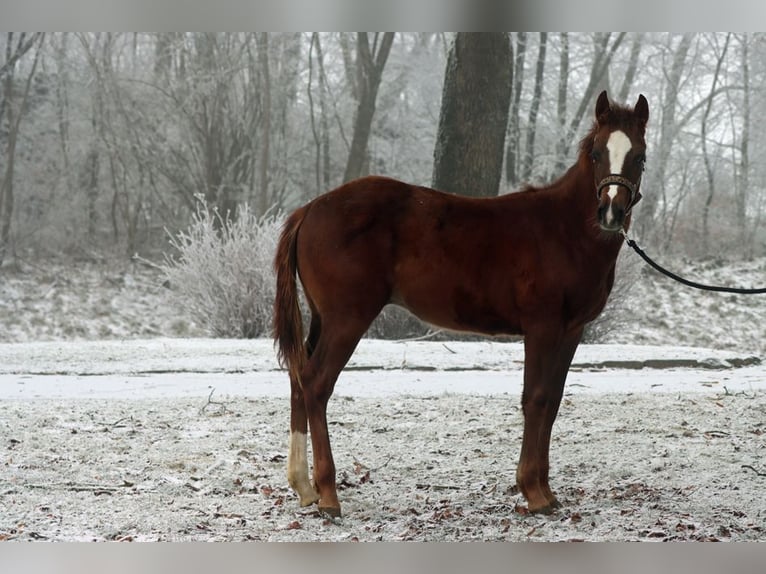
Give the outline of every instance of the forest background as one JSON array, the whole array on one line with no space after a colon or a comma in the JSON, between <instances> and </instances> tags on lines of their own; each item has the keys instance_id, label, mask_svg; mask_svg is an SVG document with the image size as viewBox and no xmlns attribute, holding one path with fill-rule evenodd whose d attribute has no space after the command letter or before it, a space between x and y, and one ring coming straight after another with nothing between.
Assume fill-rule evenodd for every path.
<instances>
[{"instance_id":1,"label":"forest background","mask_svg":"<svg viewBox=\"0 0 766 574\"><path fill-rule=\"evenodd\" d=\"M748 259L764 255L766 188L765 136L766 34L750 33L129 33L8 33L0 35L0 265L7 269L54 259L76 262L159 261L182 253L201 220L217 232L242 218L267 230L254 238L269 252L282 214L345 181L371 172L469 195L510 194L526 185L552 182L574 161L577 143L590 124L596 95L605 88L614 101L633 104L640 92L649 99L648 160L633 231L647 248L670 257ZM459 149L459 143L473 137L472 152Z\"/></svg>"}]
</instances>

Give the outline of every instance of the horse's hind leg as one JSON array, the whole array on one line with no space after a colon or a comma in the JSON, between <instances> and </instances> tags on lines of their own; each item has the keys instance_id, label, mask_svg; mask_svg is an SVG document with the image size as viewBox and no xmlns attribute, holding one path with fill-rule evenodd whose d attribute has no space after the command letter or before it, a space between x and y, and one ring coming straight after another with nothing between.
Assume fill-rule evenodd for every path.
<instances>
[{"instance_id":1,"label":"horse's hind leg","mask_svg":"<svg viewBox=\"0 0 766 574\"><path fill-rule=\"evenodd\" d=\"M309 480L307 450L307 416L302 384L291 376L291 398L290 437L287 474L288 482L292 488L298 495L301 506L308 506L319 500L319 495ZM306 344L307 352L310 358L316 345L320 331L320 323L318 315L314 313L311 320L311 324Z\"/></svg>"},{"instance_id":2,"label":"horse's hind leg","mask_svg":"<svg viewBox=\"0 0 766 574\"><path fill-rule=\"evenodd\" d=\"M339 517L342 513L337 495L335 467L330 445L326 412L328 401L333 391L336 380L371 321L345 317L328 322L323 316L322 332L316 348L306 368L303 379L303 392L311 435L314 465L314 483L319 495L319 510L333 517Z\"/></svg>"}]
</instances>

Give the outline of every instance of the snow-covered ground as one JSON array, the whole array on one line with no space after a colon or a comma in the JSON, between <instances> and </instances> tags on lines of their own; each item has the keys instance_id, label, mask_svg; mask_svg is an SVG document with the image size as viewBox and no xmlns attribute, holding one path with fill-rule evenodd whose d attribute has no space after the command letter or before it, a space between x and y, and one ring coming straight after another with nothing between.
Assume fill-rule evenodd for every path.
<instances>
[{"instance_id":1,"label":"snow-covered ground","mask_svg":"<svg viewBox=\"0 0 766 574\"><path fill-rule=\"evenodd\" d=\"M338 524L318 517L314 508L300 509L285 480L289 412L287 379L277 367L271 342L199 339L200 329L181 315L151 271L135 268L103 273L90 266L72 270L56 266L19 273L0 272L0 319L5 328L0 349L0 540L766 540L766 366L763 362L766 297L737 298L684 291L652 275L641 275L625 304L634 310L631 325L614 333L611 344L581 346L576 355L551 445L552 484L564 507L549 517L528 515L513 483L523 426L519 407L524 349L520 343L406 342L363 341L337 384L329 415L344 517ZM706 279L756 285L766 283L763 259L726 272L723 265L691 269Z\"/></svg>"},{"instance_id":2,"label":"snow-covered ground","mask_svg":"<svg viewBox=\"0 0 766 574\"><path fill-rule=\"evenodd\" d=\"M277 364L271 340L173 339L86 342L52 342L0 344L0 399L150 399L205 397L211 393L249 397L289 397L289 386ZM335 397L364 398L406 396L434 396L449 393L478 395L521 394L524 350L522 343L476 342L396 342L363 339L335 387ZM765 369L757 355L697 348L620 345L580 345L568 377L568 392L575 394L693 392L717 389L727 392L753 392L766 389Z\"/></svg>"}]
</instances>

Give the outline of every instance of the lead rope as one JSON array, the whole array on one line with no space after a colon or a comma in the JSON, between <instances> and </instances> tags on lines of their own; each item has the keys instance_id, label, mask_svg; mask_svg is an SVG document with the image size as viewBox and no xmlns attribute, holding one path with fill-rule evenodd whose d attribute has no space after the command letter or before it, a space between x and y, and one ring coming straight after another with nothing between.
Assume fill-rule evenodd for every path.
<instances>
[{"instance_id":1,"label":"lead rope","mask_svg":"<svg viewBox=\"0 0 766 574\"><path fill-rule=\"evenodd\" d=\"M663 274L687 286L698 289L708 291L741 294L766 294L766 288L742 288L732 287L712 286L706 285L691 281L679 276L664 268L654 261L638 246L634 240L629 237L626 231L622 228L621 233L630 247L653 268Z\"/></svg>"}]
</instances>

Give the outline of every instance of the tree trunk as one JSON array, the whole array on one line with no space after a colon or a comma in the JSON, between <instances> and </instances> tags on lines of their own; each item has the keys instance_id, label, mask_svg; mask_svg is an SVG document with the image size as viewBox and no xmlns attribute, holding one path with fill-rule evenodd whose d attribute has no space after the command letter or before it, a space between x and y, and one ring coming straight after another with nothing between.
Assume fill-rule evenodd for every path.
<instances>
[{"instance_id":1,"label":"tree trunk","mask_svg":"<svg viewBox=\"0 0 766 574\"><path fill-rule=\"evenodd\" d=\"M357 66L354 61L352 55L352 51L349 42L349 34L347 33L341 32L339 36L339 43L342 55L347 84L350 88L351 94L354 100L357 102L359 101L359 78L357 74Z\"/></svg>"},{"instance_id":2,"label":"tree trunk","mask_svg":"<svg viewBox=\"0 0 766 574\"><path fill-rule=\"evenodd\" d=\"M523 84L527 37L526 32L518 32L516 42L516 54L513 69L513 95L509 117L508 140L506 152L506 181L510 187L515 187L518 183L518 169L520 149L520 127L519 122L520 100Z\"/></svg>"},{"instance_id":3,"label":"tree trunk","mask_svg":"<svg viewBox=\"0 0 766 574\"><path fill-rule=\"evenodd\" d=\"M441 190L473 196L497 196L501 177L504 146L511 92L512 72L512 48L507 33L458 33L448 55L434 158L433 186Z\"/></svg>"},{"instance_id":4,"label":"tree trunk","mask_svg":"<svg viewBox=\"0 0 766 574\"><path fill-rule=\"evenodd\" d=\"M257 47L259 66L262 77L262 105L261 150L259 177L259 191L258 214L264 214L270 206L269 189L270 139L271 129L271 86L269 52L269 33L262 32L257 35Z\"/></svg>"},{"instance_id":5,"label":"tree trunk","mask_svg":"<svg viewBox=\"0 0 766 574\"><path fill-rule=\"evenodd\" d=\"M319 37L317 37L317 53L319 73L320 93L320 129L321 133L322 165L321 170L322 176L321 180L323 184L324 188L329 188L331 184L330 127L329 129L328 96L328 89L327 78L324 66L324 56L323 51Z\"/></svg>"},{"instance_id":6,"label":"tree trunk","mask_svg":"<svg viewBox=\"0 0 766 574\"><path fill-rule=\"evenodd\" d=\"M359 32L357 36L357 68L359 79L359 96L350 151L344 175L344 181L349 181L363 175L364 167L367 162L367 148L375 110L377 94L385 64L389 55L394 36L394 32L385 32L378 47L378 33L375 34L373 45L370 46L367 33Z\"/></svg>"},{"instance_id":7,"label":"tree trunk","mask_svg":"<svg viewBox=\"0 0 766 574\"><path fill-rule=\"evenodd\" d=\"M87 212L88 218L87 231L89 242L95 240L98 214L96 206L98 197L98 186L99 160L98 143L94 137L86 156L82 170L80 180L80 188L85 191L87 199ZM117 228L115 225L114 234L116 240L118 233ZM94 130L96 120L94 118Z\"/></svg>"},{"instance_id":8,"label":"tree trunk","mask_svg":"<svg viewBox=\"0 0 766 574\"><path fill-rule=\"evenodd\" d=\"M610 48L608 45L611 33L598 37L596 41L594 58L588 84L584 91L578 107L570 122L566 137L567 145L564 156L568 156L583 118L586 111L591 109L595 96L598 92L600 86L602 86L610 63L616 51L621 44L625 36L624 32L618 35Z\"/></svg>"},{"instance_id":9,"label":"tree trunk","mask_svg":"<svg viewBox=\"0 0 766 574\"><path fill-rule=\"evenodd\" d=\"M642 188L649 191L645 193L641 205L641 217L637 219L636 227L640 236L646 236L651 230L655 224L657 207L662 199L663 206L668 204L665 198L665 184L667 167L676 131L675 118L678 92L687 57L693 37L693 33L686 33L682 37L675 49L670 72L666 75L667 79L661 104L659 141L656 151L651 151L651 157L656 159L648 173L649 177Z\"/></svg>"},{"instance_id":10,"label":"tree trunk","mask_svg":"<svg viewBox=\"0 0 766 574\"><path fill-rule=\"evenodd\" d=\"M563 172L566 166L566 152L567 148L566 129L566 123L568 92L569 64L569 40L568 33L561 33L561 46L558 96L557 115L559 130L559 138L556 148L556 158L555 171L558 175Z\"/></svg>"},{"instance_id":11,"label":"tree trunk","mask_svg":"<svg viewBox=\"0 0 766 574\"><path fill-rule=\"evenodd\" d=\"M703 248L705 253L708 253L709 239L709 212L715 193L714 174L708 151L707 142L707 123L711 110L717 83L720 75L721 67L726 55L730 39L731 33L726 35L724 46L717 60L710 93L702 119L701 134L702 154L706 172L706 176L708 187L708 193L704 204L702 217L703 221Z\"/></svg>"},{"instance_id":12,"label":"tree trunk","mask_svg":"<svg viewBox=\"0 0 766 574\"><path fill-rule=\"evenodd\" d=\"M740 159L736 183L736 218L740 236L740 242L748 253L752 250L752 245L747 239L747 227L746 210L749 192L749 156L750 122L751 113L750 102L749 44L749 34L744 33L741 40L741 62L743 82L742 132L739 145Z\"/></svg>"},{"instance_id":13,"label":"tree trunk","mask_svg":"<svg viewBox=\"0 0 766 574\"><path fill-rule=\"evenodd\" d=\"M311 38L309 52L309 76L307 92L309 102L312 133L315 145L315 170L316 192L317 196L323 190L330 187L329 128L327 114L326 89L323 60L323 53L319 33L313 32ZM316 47L316 56L318 71L320 110L320 119L318 127L315 119L313 88L313 51Z\"/></svg>"},{"instance_id":14,"label":"tree trunk","mask_svg":"<svg viewBox=\"0 0 766 574\"><path fill-rule=\"evenodd\" d=\"M537 124L537 118L542 92L542 88L547 48L547 32L540 32L540 42L536 70L535 83L533 97L530 107L529 117L527 127L526 145L524 158L521 175L521 181L529 182L532 172L532 164L534 156L534 148Z\"/></svg>"},{"instance_id":15,"label":"tree trunk","mask_svg":"<svg viewBox=\"0 0 766 574\"><path fill-rule=\"evenodd\" d=\"M631 48L631 51L627 68L618 96L618 101L622 103L627 101L637 71L638 61L643 42L643 33L638 33L634 38Z\"/></svg>"},{"instance_id":16,"label":"tree trunk","mask_svg":"<svg viewBox=\"0 0 766 574\"><path fill-rule=\"evenodd\" d=\"M6 60L0 71L0 77L3 81L4 89L2 106L7 124L7 135L5 172L0 182L0 266L4 262L10 242L11 229L15 204L14 187L14 178L16 149L21 122L24 116L33 78L35 74L39 60L44 34L36 33L25 42L25 33L21 33L15 50L11 50L13 39L13 32L7 34L6 43ZM22 56L39 40L31 69L26 79L23 93L17 105L14 101L14 93L15 65Z\"/></svg>"}]
</instances>

